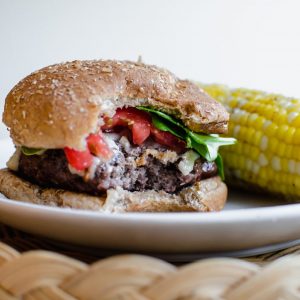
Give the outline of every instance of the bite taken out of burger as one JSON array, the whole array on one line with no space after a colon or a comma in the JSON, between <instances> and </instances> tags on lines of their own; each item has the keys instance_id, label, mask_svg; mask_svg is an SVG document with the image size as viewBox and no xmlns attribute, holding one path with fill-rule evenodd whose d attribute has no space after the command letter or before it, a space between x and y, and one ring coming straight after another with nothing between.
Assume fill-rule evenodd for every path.
<instances>
[{"instance_id":1,"label":"bite taken out of burger","mask_svg":"<svg viewBox=\"0 0 300 300\"><path fill-rule=\"evenodd\" d=\"M179 79L167 70L145 64L126 61L114 61L94 60L67 62L46 67L31 74L18 83L11 91L6 98L3 120L9 129L16 150L7 164L7 169L0 170L0 192L10 199L54 206L77 208L113 212L217 211L223 209L227 196L227 189L223 181L223 168L221 156L218 152L219 147L233 144L235 139L218 136L227 132L229 116L224 107L210 97L192 82Z\"/></svg>"}]
</instances>

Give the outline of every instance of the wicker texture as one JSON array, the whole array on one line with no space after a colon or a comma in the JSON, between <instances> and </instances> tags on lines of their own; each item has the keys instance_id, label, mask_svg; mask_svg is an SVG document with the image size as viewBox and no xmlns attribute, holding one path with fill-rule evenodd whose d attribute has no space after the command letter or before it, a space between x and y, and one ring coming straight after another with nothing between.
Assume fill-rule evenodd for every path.
<instances>
[{"instance_id":1,"label":"wicker texture","mask_svg":"<svg viewBox=\"0 0 300 300\"><path fill-rule=\"evenodd\" d=\"M136 255L120 255L104 259L89 265L56 253L38 250L20 253L3 243L0 243L0 300L20 299L31 300L56 300L93 299L168 300L174 299L228 300L253 299L257 300L294 299L300 299L300 256L292 255L279 259L263 267L253 263L231 258L217 258L203 260L179 267L174 266L161 260L146 256Z\"/></svg>"}]
</instances>

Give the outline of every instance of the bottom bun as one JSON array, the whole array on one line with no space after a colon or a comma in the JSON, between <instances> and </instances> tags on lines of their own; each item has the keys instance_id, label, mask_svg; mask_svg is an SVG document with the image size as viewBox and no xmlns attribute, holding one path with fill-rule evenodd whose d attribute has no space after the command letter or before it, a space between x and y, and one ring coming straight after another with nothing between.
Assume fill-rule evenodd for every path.
<instances>
[{"instance_id":1,"label":"bottom bun","mask_svg":"<svg viewBox=\"0 0 300 300\"><path fill-rule=\"evenodd\" d=\"M106 212L164 212L197 211L205 212L214 211L219 211L224 207L227 197L227 187L218 176L199 181L192 186L183 189L177 194L169 194L163 191L158 192L151 190L140 192L131 192L118 188L108 190L106 195L101 197L52 188L44 188L29 182L19 177L7 169L2 169L0 172L0 192L10 199L44 205Z\"/></svg>"}]
</instances>

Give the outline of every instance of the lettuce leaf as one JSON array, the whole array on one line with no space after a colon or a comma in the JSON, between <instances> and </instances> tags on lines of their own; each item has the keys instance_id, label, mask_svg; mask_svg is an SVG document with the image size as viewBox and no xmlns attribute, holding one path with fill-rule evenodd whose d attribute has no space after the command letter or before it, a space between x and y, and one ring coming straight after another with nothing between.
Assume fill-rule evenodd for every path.
<instances>
[{"instance_id":1,"label":"lettuce leaf","mask_svg":"<svg viewBox=\"0 0 300 300\"><path fill-rule=\"evenodd\" d=\"M158 129L163 131L167 131L171 133L177 137L181 139L185 140L187 136L186 135L185 130L184 132L181 128L177 128L171 123L169 124L163 119L154 114L152 116L152 122L154 126Z\"/></svg>"},{"instance_id":2,"label":"lettuce leaf","mask_svg":"<svg viewBox=\"0 0 300 300\"><path fill-rule=\"evenodd\" d=\"M22 145L21 150L23 154L28 156L35 155L41 155L46 151L45 149L37 148L30 148L23 146Z\"/></svg>"},{"instance_id":3,"label":"lettuce leaf","mask_svg":"<svg viewBox=\"0 0 300 300\"><path fill-rule=\"evenodd\" d=\"M172 117L165 113L150 107L139 106L136 108L150 113L152 117L152 121L154 126L160 130L167 131L171 133L177 137L183 140L187 143L187 148L192 148L208 161L215 161L218 167L218 171L221 178L224 179L224 173L222 159L218 151L219 147L222 146L235 144L237 139L224 137L220 137L216 134L212 134L208 135L196 133L187 128L182 122L173 117Z\"/></svg>"},{"instance_id":4,"label":"lettuce leaf","mask_svg":"<svg viewBox=\"0 0 300 300\"><path fill-rule=\"evenodd\" d=\"M216 164L218 169L218 173L222 180L226 179L225 178L223 163L223 160L221 155L219 153L215 161Z\"/></svg>"}]
</instances>

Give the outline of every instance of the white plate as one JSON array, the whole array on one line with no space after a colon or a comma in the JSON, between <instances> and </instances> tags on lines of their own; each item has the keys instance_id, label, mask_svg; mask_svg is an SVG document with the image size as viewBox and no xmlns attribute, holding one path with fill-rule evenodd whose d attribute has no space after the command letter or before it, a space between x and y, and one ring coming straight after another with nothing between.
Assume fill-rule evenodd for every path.
<instances>
[{"instance_id":1,"label":"white plate","mask_svg":"<svg viewBox=\"0 0 300 300\"><path fill-rule=\"evenodd\" d=\"M264 252L274 247L270 246L276 244L275 248L283 247L282 243L294 240L300 239L300 204L279 205L279 202L269 198L230 191L228 203L224 211L216 213L142 213L108 214L78 210L54 208L12 201L0 196L0 220L4 223L25 231L61 241L87 246L99 247L108 249L168 253L209 253L213 252L222 253L229 251L234 251L235 255L242 255L247 250L260 247L253 252ZM6 161L13 150L12 144L7 140L0 140L0 167L4 166ZM240 249L244 251L239 254Z\"/></svg>"}]
</instances>

